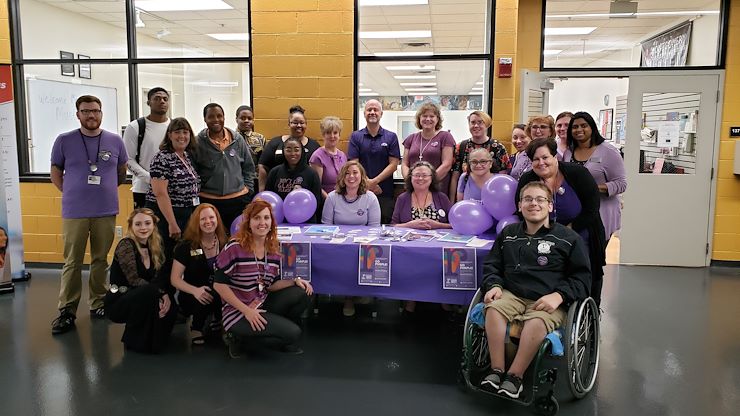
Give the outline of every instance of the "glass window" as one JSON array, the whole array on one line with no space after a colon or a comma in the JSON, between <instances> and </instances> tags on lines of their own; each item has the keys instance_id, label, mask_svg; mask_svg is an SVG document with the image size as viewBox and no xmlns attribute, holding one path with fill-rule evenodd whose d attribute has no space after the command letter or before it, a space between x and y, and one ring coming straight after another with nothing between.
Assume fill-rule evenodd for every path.
<instances>
[{"instance_id":1,"label":"glass window","mask_svg":"<svg viewBox=\"0 0 740 416\"><path fill-rule=\"evenodd\" d=\"M235 113L237 106L250 103L249 76L249 65L245 63L198 63L176 64L155 64L139 65L139 81L141 102L140 107L140 117L148 114L149 110L146 104L146 92L150 89L158 86L167 89L170 93L170 113L172 117L186 117L196 133L204 127L202 112L205 105L212 102L220 104L224 109L227 127L235 129Z\"/></svg>"},{"instance_id":2,"label":"glass window","mask_svg":"<svg viewBox=\"0 0 740 416\"><path fill-rule=\"evenodd\" d=\"M384 57L389 56L426 56L452 54L481 54L490 52L490 28L492 4L490 0L360 0L358 13L359 21L359 55Z\"/></svg>"},{"instance_id":3,"label":"glass window","mask_svg":"<svg viewBox=\"0 0 740 416\"><path fill-rule=\"evenodd\" d=\"M50 169L50 160L51 148L58 134L81 127L76 116L75 100L82 95L94 95L101 100L103 113L102 128L114 132L120 133L129 120L129 97L127 68L126 64L112 65L93 65L89 67L90 79L71 78L60 74L60 65L24 65L27 124L30 169L30 173L48 173ZM75 71L79 70L75 64Z\"/></svg>"},{"instance_id":4,"label":"glass window","mask_svg":"<svg viewBox=\"0 0 740 416\"><path fill-rule=\"evenodd\" d=\"M18 2L24 59L59 59L61 51L72 53L75 58L80 54L94 58L125 58L127 54L125 0L91 1L76 1L24 0Z\"/></svg>"},{"instance_id":5,"label":"glass window","mask_svg":"<svg viewBox=\"0 0 740 416\"><path fill-rule=\"evenodd\" d=\"M701 2L676 2L671 0L637 1L620 1L596 0L587 2L577 1L560 1L548 0L546 4L543 59L545 68L609 68L718 66L718 50L720 50L721 0L712 0Z\"/></svg>"},{"instance_id":6,"label":"glass window","mask_svg":"<svg viewBox=\"0 0 740 416\"><path fill-rule=\"evenodd\" d=\"M138 58L195 57L247 57L249 52L248 33L248 0L210 0L196 2L190 1L176 2L136 1L136 26Z\"/></svg>"}]
</instances>

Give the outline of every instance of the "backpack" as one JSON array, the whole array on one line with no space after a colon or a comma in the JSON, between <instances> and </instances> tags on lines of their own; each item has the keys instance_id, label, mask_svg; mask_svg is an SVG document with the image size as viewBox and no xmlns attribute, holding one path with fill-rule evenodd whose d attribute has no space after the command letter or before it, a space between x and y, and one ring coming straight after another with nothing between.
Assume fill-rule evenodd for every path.
<instances>
[{"instance_id":1,"label":"backpack","mask_svg":"<svg viewBox=\"0 0 740 416\"><path fill-rule=\"evenodd\" d=\"M135 160L138 165L140 158L140 153L145 133L146 125L145 120L145 116L137 119L138 126L139 128L137 140L137 151L135 156Z\"/></svg>"}]
</instances>

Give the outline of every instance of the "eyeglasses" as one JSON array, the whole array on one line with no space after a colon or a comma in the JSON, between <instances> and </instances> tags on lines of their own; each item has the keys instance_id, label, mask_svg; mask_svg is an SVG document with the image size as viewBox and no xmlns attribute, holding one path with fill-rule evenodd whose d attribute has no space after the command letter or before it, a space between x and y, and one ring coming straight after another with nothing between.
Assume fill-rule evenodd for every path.
<instances>
[{"instance_id":1,"label":"eyeglasses","mask_svg":"<svg viewBox=\"0 0 740 416\"><path fill-rule=\"evenodd\" d=\"M531 204L532 202L536 202L537 204L542 205L546 203L546 202L550 202L550 199L540 196L536 197L527 196L520 198L520 201L526 204Z\"/></svg>"},{"instance_id":2,"label":"eyeglasses","mask_svg":"<svg viewBox=\"0 0 740 416\"><path fill-rule=\"evenodd\" d=\"M490 160L471 160L469 161L472 166L483 165L485 165L493 161L489 159Z\"/></svg>"},{"instance_id":3,"label":"eyeglasses","mask_svg":"<svg viewBox=\"0 0 740 416\"><path fill-rule=\"evenodd\" d=\"M548 125L532 125L531 128L531 130L543 130L550 129L550 126Z\"/></svg>"},{"instance_id":4,"label":"eyeglasses","mask_svg":"<svg viewBox=\"0 0 740 416\"><path fill-rule=\"evenodd\" d=\"M101 114L102 112L101 110L97 109L81 109L83 110L79 110L81 114L86 115L86 116L91 114L96 116Z\"/></svg>"},{"instance_id":5,"label":"eyeglasses","mask_svg":"<svg viewBox=\"0 0 740 416\"><path fill-rule=\"evenodd\" d=\"M424 174L418 173L412 175L412 178L417 179L422 179L433 176L430 174Z\"/></svg>"}]
</instances>

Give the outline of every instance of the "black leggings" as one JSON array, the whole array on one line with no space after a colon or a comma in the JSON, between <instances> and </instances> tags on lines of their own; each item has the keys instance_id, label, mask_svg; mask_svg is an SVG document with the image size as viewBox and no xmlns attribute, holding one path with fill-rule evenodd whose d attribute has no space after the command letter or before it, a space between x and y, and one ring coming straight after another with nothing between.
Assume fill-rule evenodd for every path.
<instances>
[{"instance_id":1,"label":"black leggings","mask_svg":"<svg viewBox=\"0 0 740 416\"><path fill-rule=\"evenodd\" d=\"M270 293L261 308L267 311L261 314L267 322L263 331L254 331L247 319L241 319L228 330L241 339L250 338L276 342L280 345L287 345L296 343L301 335L301 329L299 325L302 313L310 305L310 299L303 288L293 286L274 292Z\"/></svg>"},{"instance_id":2,"label":"black leggings","mask_svg":"<svg viewBox=\"0 0 740 416\"><path fill-rule=\"evenodd\" d=\"M221 300L218 294L213 289L210 293L214 299L210 304L205 305L196 300L195 297L187 293L181 291L178 295L178 303L181 310L186 316L192 315L193 317L191 325L191 329L203 332L206 320L212 313L217 322L221 323Z\"/></svg>"}]
</instances>

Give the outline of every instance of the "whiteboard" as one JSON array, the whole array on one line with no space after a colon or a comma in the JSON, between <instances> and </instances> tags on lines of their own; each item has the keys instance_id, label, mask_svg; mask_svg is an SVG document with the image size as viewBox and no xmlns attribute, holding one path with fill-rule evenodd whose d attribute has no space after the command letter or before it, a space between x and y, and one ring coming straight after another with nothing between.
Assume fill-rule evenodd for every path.
<instances>
[{"instance_id":1,"label":"whiteboard","mask_svg":"<svg viewBox=\"0 0 740 416\"><path fill-rule=\"evenodd\" d=\"M52 145L59 134L79 128L80 124L76 116L75 102L81 95L92 95L97 97L102 101L103 118L101 127L110 132L118 133L117 89L113 88L37 79L28 79L26 93L30 155L30 171L36 173L45 173L50 172L50 160Z\"/></svg>"}]
</instances>

